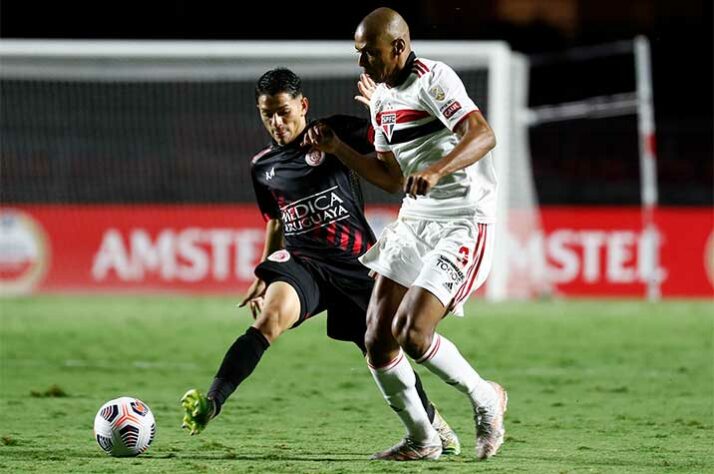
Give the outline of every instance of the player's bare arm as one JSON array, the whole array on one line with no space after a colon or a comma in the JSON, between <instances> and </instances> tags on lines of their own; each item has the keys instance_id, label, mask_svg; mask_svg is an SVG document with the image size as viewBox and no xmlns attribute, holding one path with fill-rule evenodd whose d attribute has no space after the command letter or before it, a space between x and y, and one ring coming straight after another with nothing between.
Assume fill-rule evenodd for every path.
<instances>
[{"instance_id":1,"label":"player's bare arm","mask_svg":"<svg viewBox=\"0 0 714 474\"><path fill-rule=\"evenodd\" d=\"M440 160L425 169L406 178L404 185L404 192L410 196L425 195L443 177L474 164L488 154L496 145L495 135L480 111L474 111L467 116L458 126L455 131L461 139L454 149Z\"/></svg>"},{"instance_id":2,"label":"player's bare arm","mask_svg":"<svg viewBox=\"0 0 714 474\"><path fill-rule=\"evenodd\" d=\"M337 156L343 164L356 172L366 180L390 193L397 193L402 189L403 177L400 166L391 152L366 155L359 153L341 140L326 123L318 123L309 128L303 139L303 146L312 146L324 152Z\"/></svg>"},{"instance_id":3,"label":"player's bare arm","mask_svg":"<svg viewBox=\"0 0 714 474\"><path fill-rule=\"evenodd\" d=\"M271 219L266 224L266 234L264 247L261 261L265 260L267 256L284 247L282 222L278 219ZM263 297L268 286L262 279L256 278L249 288L245 298L238 306L243 307L248 304L254 319L262 310Z\"/></svg>"}]
</instances>

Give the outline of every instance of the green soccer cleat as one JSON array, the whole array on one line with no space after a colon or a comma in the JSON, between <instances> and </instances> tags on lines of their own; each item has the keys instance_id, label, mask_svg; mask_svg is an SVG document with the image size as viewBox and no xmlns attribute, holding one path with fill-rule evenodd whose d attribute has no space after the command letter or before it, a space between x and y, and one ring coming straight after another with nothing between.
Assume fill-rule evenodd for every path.
<instances>
[{"instance_id":1,"label":"green soccer cleat","mask_svg":"<svg viewBox=\"0 0 714 474\"><path fill-rule=\"evenodd\" d=\"M439 412L434 405L435 416L432 425L439 435L442 445L442 455L448 455L455 456L461 454L461 447L460 442L456 434Z\"/></svg>"},{"instance_id":2,"label":"green soccer cleat","mask_svg":"<svg viewBox=\"0 0 714 474\"><path fill-rule=\"evenodd\" d=\"M183 419L182 428L188 429L191 435L198 434L205 429L208 423L214 417L215 407L213 401L209 399L196 389L189 389L183 396L180 401L185 413Z\"/></svg>"}]
</instances>

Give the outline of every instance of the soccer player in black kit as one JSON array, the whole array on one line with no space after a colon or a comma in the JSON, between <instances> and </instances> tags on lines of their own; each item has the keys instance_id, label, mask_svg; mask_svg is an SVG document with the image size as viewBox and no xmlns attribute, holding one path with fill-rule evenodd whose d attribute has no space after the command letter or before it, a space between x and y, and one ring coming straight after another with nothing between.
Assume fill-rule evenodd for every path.
<instances>
[{"instance_id":1,"label":"soccer player in black kit","mask_svg":"<svg viewBox=\"0 0 714 474\"><path fill-rule=\"evenodd\" d=\"M226 400L253 371L272 342L283 333L322 311L327 311L327 335L334 339L354 342L365 355L366 312L373 286L368 270L356 259L376 241L364 215L359 179L336 157L302 145L307 127L308 98L303 97L301 79L290 70L279 68L267 72L258 80L255 91L257 106L263 123L273 142L252 158L251 174L259 208L266 222L266 237L262 261L255 269L256 278L240 306L248 305L256 322L230 346L207 394L192 388L180 399L185 412L183 425L192 435L200 433L211 419L219 414ZM323 120L349 145L362 153L373 153L372 131L367 120L349 116L332 116ZM459 454L459 439L429 401L415 372L419 397L442 441L444 453Z\"/></svg>"}]
</instances>

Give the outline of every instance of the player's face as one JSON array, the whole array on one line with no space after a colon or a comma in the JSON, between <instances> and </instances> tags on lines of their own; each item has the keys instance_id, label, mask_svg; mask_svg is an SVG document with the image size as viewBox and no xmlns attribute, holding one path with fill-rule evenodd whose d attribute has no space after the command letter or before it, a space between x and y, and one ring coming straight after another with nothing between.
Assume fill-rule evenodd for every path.
<instances>
[{"instance_id":1,"label":"player's face","mask_svg":"<svg viewBox=\"0 0 714 474\"><path fill-rule=\"evenodd\" d=\"M308 99L300 95L294 97L289 93L279 93L274 95L268 95L266 94L259 96L257 107L262 121L266 129L273 139L281 146L290 143L294 140L302 133L306 126L306 116L308 108Z\"/></svg>"},{"instance_id":2,"label":"player's face","mask_svg":"<svg viewBox=\"0 0 714 474\"><path fill-rule=\"evenodd\" d=\"M397 58L393 53L392 46L382 41L367 37L359 31L355 34L355 47L359 55L359 66L363 68L364 72L372 78L376 82L389 82L389 78L394 76L395 70L397 66Z\"/></svg>"}]
</instances>

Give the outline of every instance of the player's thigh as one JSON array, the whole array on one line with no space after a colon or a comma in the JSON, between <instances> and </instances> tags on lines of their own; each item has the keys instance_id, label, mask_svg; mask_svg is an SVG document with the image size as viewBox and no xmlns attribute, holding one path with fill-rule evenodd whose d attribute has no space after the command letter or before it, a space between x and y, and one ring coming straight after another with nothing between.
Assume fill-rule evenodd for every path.
<instances>
[{"instance_id":1,"label":"player's thigh","mask_svg":"<svg viewBox=\"0 0 714 474\"><path fill-rule=\"evenodd\" d=\"M404 296L407 292L407 288L382 275L377 274L367 311L367 332L365 337L365 341L368 349L376 347L385 343L390 343L394 342L391 328L393 319L401 303Z\"/></svg>"},{"instance_id":2,"label":"player's thigh","mask_svg":"<svg viewBox=\"0 0 714 474\"><path fill-rule=\"evenodd\" d=\"M262 312L256 323L260 325L259 329L268 339L276 337L287 329L297 326L309 317L320 312L323 308L321 291L315 275L305 265L302 261L294 257L287 250L281 250L272 254L256 268L255 274L268 284Z\"/></svg>"},{"instance_id":3,"label":"player's thigh","mask_svg":"<svg viewBox=\"0 0 714 474\"><path fill-rule=\"evenodd\" d=\"M369 305L372 289L375 281L370 277L361 280L361 284L351 284L348 289L342 285L330 285L322 290L326 297L327 315L327 336L333 339L353 342L358 345L362 352L366 352L365 343L367 309Z\"/></svg>"},{"instance_id":4,"label":"player's thigh","mask_svg":"<svg viewBox=\"0 0 714 474\"><path fill-rule=\"evenodd\" d=\"M285 281L274 281L267 287L262 310L252 326L261 331L266 337L271 342L284 332L297 323L300 318L301 305L297 290L289 283Z\"/></svg>"}]
</instances>

